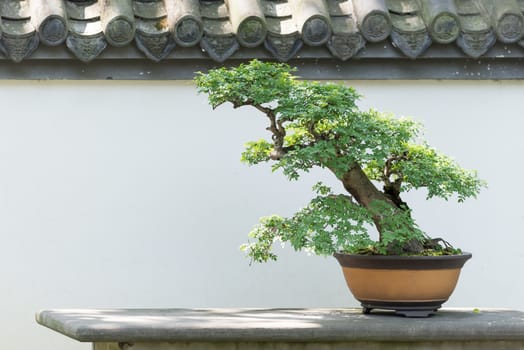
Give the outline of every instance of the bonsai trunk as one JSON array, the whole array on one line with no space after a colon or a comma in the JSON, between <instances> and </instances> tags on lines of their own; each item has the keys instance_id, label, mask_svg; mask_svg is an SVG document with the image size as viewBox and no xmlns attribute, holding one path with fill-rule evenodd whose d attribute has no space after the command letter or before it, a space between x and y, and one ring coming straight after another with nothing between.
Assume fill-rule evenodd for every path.
<instances>
[{"instance_id":1,"label":"bonsai trunk","mask_svg":"<svg viewBox=\"0 0 524 350\"><path fill-rule=\"evenodd\" d=\"M371 182L362 169L359 164L355 164L341 177L339 177L344 187L360 205L370 210L373 214L373 221L379 233L379 240L382 241L383 221L383 211L379 211L370 204L379 201L384 203L395 212L405 211L406 209L399 206L398 202L386 194L377 189L375 185ZM404 251L412 253L420 253L424 248L423 244L417 240L411 240L402 247ZM408 229L414 229L412 226Z\"/></svg>"}]
</instances>

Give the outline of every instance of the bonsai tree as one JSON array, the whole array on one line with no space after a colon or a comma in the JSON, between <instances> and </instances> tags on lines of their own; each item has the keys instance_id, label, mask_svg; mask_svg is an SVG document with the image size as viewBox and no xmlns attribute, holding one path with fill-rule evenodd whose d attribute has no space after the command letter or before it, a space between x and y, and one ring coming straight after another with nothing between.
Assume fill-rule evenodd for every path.
<instances>
[{"instance_id":1,"label":"bonsai tree","mask_svg":"<svg viewBox=\"0 0 524 350\"><path fill-rule=\"evenodd\" d=\"M434 255L460 253L442 239L432 239L419 228L412 217L410 208L401 197L402 192L423 188L427 189L427 198L439 197L445 199L456 198L460 203L469 197L475 197L484 184L473 171L463 169L455 161L439 152L420 139L420 124L408 119L399 118L373 110L363 111L356 106L359 95L353 88L338 84L298 80L293 74L294 70L285 64L265 63L256 60L230 69L220 68L197 74L196 81L199 92L206 94L213 109L229 101L236 108L249 105L267 118L269 138L248 142L241 160L251 165L271 161L273 171L281 170L290 180L296 180L304 173L317 166L330 172L341 182L346 193L337 194L324 184L318 183L313 188L315 195L309 204L288 218L274 215L262 218L250 234L252 241L242 246L254 261L261 262L277 259L272 247L276 241L289 242L294 249L311 251L321 255L330 255L336 252L397 255L401 254ZM378 232L378 241L372 240L368 232L374 226Z\"/></svg>"}]
</instances>

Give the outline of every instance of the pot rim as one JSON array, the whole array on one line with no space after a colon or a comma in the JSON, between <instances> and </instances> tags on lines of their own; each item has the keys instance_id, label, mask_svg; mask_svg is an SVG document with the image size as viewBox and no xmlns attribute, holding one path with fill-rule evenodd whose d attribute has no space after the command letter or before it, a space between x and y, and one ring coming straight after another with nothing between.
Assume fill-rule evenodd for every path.
<instances>
[{"instance_id":1,"label":"pot rim","mask_svg":"<svg viewBox=\"0 0 524 350\"><path fill-rule=\"evenodd\" d=\"M394 269L417 270L447 269L460 268L464 265L466 261L472 257L472 253L464 252L462 254L452 255L430 256L415 256L387 255L369 255L349 254L337 252L333 254L342 267L376 269Z\"/></svg>"}]
</instances>

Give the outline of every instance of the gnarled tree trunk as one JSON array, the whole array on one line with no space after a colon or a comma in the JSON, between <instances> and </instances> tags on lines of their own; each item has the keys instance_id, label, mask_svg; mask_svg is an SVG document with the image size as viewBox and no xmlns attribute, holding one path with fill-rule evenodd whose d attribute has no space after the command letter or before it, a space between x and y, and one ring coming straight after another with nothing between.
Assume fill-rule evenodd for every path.
<instances>
[{"instance_id":1,"label":"gnarled tree trunk","mask_svg":"<svg viewBox=\"0 0 524 350\"><path fill-rule=\"evenodd\" d=\"M359 164L355 164L344 174L339 179L345 188L357 202L372 212L374 223L379 233L379 239L382 240L382 232L384 227L383 222L384 215L371 204L377 201L384 203L395 212L400 212L408 209L394 202L391 197L377 189L375 185L371 182L362 169ZM424 248L423 244L417 240L412 240L403 245L403 251L411 253L420 253ZM407 229L414 229L412 226Z\"/></svg>"}]
</instances>

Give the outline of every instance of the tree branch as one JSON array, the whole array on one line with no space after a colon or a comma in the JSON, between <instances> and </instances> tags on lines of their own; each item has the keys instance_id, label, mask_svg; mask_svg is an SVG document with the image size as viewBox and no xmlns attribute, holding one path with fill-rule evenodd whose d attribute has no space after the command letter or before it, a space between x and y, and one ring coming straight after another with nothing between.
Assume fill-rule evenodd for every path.
<instances>
[{"instance_id":1,"label":"tree branch","mask_svg":"<svg viewBox=\"0 0 524 350\"><path fill-rule=\"evenodd\" d=\"M383 183L384 181L384 188L385 192L390 194L396 197L398 197L400 190L402 184L403 178L402 174L397 171L393 170L394 161L395 162L402 160L407 160L407 154L408 153L404 152L400 155L393 155L389 157L386 161L383 171L382 178ZM397 179L391 181L391 175L397 175Z\"/></svg>"},{"instance_id":2,"label":"tree branch","mask_svg":"<svg viewBox=\"0 0 524 350\"><path fill-rule=\"evenodd\" d=\"M401 187L403 180L403 176L399 172L392 169L395 162L406 159L406 154L405 152L401 155L394 155L387 159L383 172L382 179L384 183L383 190L386 195L393 201L397 207L402 208L408 208L407 203L401 199L400 194ZM397 178L393 181L391 181L391 175L397 175Z\"/></svg>"},{"instance_id":3,"label":"tree branch","mask_svg":"<svg viewBox=\"0 0 524 350\"><path fill-rule=\"evenodd\" d=\"M280 160L285 153L284 147L284 139L286 135L286 131L283 125L283 121L278 120L274 109L257 104L251 100L247 100L240 105L248 105L252 106L266 115L270 121L270 125L265 129L272 133L272 139L274 146L274 150L270 153L270 158L274 160Z\"/></svg>"},{"instance_id":4,"label":"tree branch","mask_svg":"<svg viewBox=\"0 0 524 350\"><path fill-rule=\"evenodd\" d=\"M316 132L315 129L316 123L315 121L311 121L308 125L308 131L314 138L314 139L318 141L321 137L321 135Z\"/></svg>"}]
</instances>

